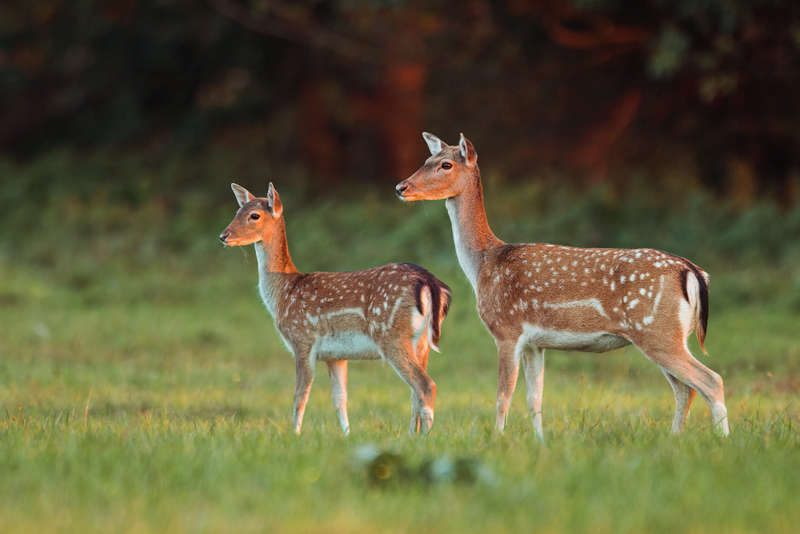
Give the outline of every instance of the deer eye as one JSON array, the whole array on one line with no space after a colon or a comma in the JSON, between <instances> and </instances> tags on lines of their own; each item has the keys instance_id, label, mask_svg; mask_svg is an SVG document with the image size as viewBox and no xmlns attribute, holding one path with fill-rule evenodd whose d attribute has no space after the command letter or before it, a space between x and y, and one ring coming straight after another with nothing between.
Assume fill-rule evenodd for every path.
<instances>
[{"instance_id":1,"label":"deer eye","mask_svg":"<svg viewBox=\"0 0 800 534\"><path fill-rule=\"evenodd\" d=\"M452 164L449 162L446 161L442 163L441 167L444 169L448 169L452 168Z\"/></svg>"},{"instance_id":2,"label":"deer eye","mask_svg":"<svg viewBox=\"0 0 800 534\"><path fill-rule=\"evenodd\" d=\"M250 214L250 219L255 220L259 219L260 218L260 214L255 212Z\"/></svg>"}]
</instances>

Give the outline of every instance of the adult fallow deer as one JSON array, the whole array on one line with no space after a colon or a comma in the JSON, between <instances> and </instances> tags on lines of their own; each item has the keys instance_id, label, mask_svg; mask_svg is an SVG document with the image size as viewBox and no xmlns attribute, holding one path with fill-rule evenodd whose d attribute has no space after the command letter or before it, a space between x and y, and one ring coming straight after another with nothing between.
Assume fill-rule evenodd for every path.
<instances>
[{"instance_id":1,"label":"adult fallow deer","mask_svg":"<svg viewBox=\"0 0 800 534\"><path fill-rule=\"evenodd\" d=\"M536 434L543 440L542 411L544 349L602 352L633 344L660 367L674 392L676 410L671 430L681 432L696 390L709 403L713 424L724 436L729 433L722 378L693 357L686 344L686 338L695 329L702 351L708 320L708 274L687 259L652 249L579 248L547 244L508 244L498 239L489 227L485 211L482 186L475 148L462 134L458 146L449 146L426 131L423 135L431 154L420 169L396 186L396 194L404 201L444 199L452 227L457 258L476 295L478 314L496 341L499 363L496 428L503 432L521 361L527 382L527 400Z\"/></svg>"}]
</instances>

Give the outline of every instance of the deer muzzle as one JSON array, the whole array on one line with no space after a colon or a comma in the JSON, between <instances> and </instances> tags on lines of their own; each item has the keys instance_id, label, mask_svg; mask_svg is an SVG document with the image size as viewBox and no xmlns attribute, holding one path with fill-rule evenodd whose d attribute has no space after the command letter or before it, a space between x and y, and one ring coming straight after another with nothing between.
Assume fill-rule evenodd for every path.
<instances>
[{"instance_id":1,"label":"deer muzzle","mask_svg":"<svg viewBox=\"0 0 800 534\"><path fill-rule=\"evenodd\" d=\"M398 197L402 200L406 200L404 196L404 194L407 190L409 186L407 183L407 181L403 181L398 184L395 188L396 193Z\"/></svg>"}]
</instances>

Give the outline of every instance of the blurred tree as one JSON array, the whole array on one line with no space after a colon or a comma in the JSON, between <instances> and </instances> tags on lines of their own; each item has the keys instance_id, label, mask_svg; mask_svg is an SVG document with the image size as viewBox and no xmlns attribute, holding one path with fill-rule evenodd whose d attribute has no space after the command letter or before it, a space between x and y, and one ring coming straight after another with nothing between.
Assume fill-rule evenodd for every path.
<instances>
[{"instance_id":1,"label":"blurred tree","mask_svg":"<svg viewBox=\"0 0 800 534\"><path fill-rule=\"evenodd\" d=\"M209 143L258 143L272 160L301 162L324 184L343 178L392 181L413 171L423 153L418 131L429 128L450 139L463 130L511 176L528 176L533 165L559 165L591 180L614 180L621 165L658 167L688 153L706 184L748 202L765 192L790 200L800 171L800 105L795 95L800 81L800 4L788 0L646 0L633 4L619 0L469 0L462 2L403 0L316 0L309 2L262 0L7 0L0 5L0 150L17 157L33 156L56 145L155 150L196 149Z\"/></svg>"}]
</instances>

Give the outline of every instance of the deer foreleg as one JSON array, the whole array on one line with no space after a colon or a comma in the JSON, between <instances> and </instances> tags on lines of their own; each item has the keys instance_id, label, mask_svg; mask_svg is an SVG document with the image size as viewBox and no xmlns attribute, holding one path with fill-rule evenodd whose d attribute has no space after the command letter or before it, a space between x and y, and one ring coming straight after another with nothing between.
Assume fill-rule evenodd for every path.
<instances>
[{"instance_id":1,"label":"deer foreleg","mask_svg":"<svg viewBox=\"0 0 800 534\"><path fill-rule=\"evenodd\" d=\"M520 358L516 351L516 342L501 341L497 341L498 351L498 384L497 401L496 430L501 433L504 431L507 416L513 394L515 389L518 376Z\"/></svg>"},{"instance_id":2,"label":"deer foreleg","mask_svg":"<svg viewBox=\"0 0 800 534\"><path fill-rule=\"evenodd\" d=\"M300 434L305 410L314 377L314 370L311 364L309 354L296 354L295 360L296 364L296 383L294 399L293 418L293 426L295 434Z\"/></svg>"},{"instance_id":3,"label":"deer foreleg","mask_svg":"<svg viewBox=\"0 0 800 534\"><path fill-rule=\"evenodd\" d=\"M522 360L527 386L527 401L535 432L540 441L544 441L542 421L542 410L544 375L544 367L545 363L544 350L537 347L530 347L523 354Z\"/></svg>"},{"instance_id":4,"label":"deer foreleg","mask_svg":"<svg viewBox=\"0 0 800 534\"><path fill-rule=\"evenodd\" d=\"M347 410L347 360L335 360L327 362L329 375L331 380L331 391L333 406L338 416L341 428L344 435L348 435L350 431Z\"/></svg>"}]
</instances>

